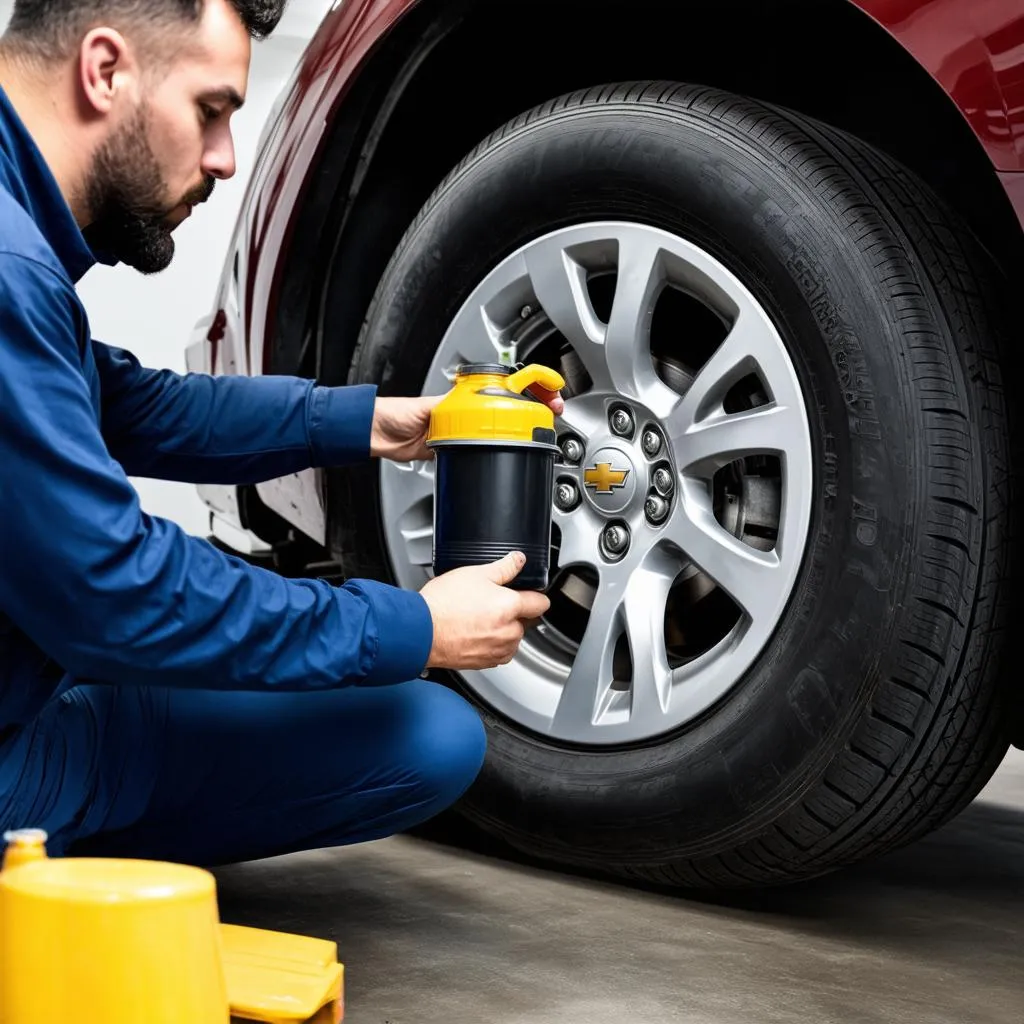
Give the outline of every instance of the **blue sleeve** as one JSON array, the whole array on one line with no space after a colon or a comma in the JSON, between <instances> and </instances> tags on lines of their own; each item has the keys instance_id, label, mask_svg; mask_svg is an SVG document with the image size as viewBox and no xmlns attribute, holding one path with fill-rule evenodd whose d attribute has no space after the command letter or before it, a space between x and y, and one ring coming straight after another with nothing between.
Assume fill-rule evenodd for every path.
<instances>
[{"instance_id":1,"label":"blue sleeve","mask_svg":"<svg viewBox=\"0 0 1024 1024\"><path fill-rule=\"evenodd\" d=\"M143 368L131 353L93 340L92 346L102 386L102 433L112 455L124 466L127 475L199 483L242 484L272 479L315 467L338 465L368 458L376 387L371 385L332 388L317 386L307 379L285 376L247 377L186 374Z\"/></svg>"},{"instance_id":2,"label":"blue sleeve","mask_svg":"<svg viewBox=\"0 0 1024 1024\"><path fill-rule=\"evenodd\" d=\"M351 581L338 588L318 580L289 580L228 555L166 521L144 514L123 468L109 455L101 436L86 374L91 362L85 319L70 286L47 268L16 256L0 256L0 610L72 676L109 682L218 689L313 690L356 684L385 684L416 677L424 667L432 640L431 617L421 595L370 581Z\"/></svg>"}]
</instances>

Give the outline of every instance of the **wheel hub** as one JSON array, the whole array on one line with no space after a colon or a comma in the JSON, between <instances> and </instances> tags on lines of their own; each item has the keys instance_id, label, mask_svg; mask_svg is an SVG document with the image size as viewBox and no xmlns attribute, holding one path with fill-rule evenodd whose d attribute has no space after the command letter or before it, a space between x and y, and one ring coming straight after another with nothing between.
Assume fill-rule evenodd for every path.
<instances>
[{"instance_id":1,"label":"wheel hub","mask_svg":"<svg viewBox=\"0 0 1024 1024\"><path fill-rule=\"evenodd\" d=\"M662 424L655 425L653 416L646 410L629 408L617 402L610 407L607 428L600 429L588 443L573 435L561 438L560 445L567 463L556 481L555 511L568 512L577 507L579 492L586 494L588 508L604 523L599 550L607 561L619 561L625 553L632 530L641 531L645 525L656 529L668 520L676 494L675 470L666 455ZM565 520L561 530L592 529L594 524L577 518ZM640 433L634 429L638 420L647 424Z\"/></svg>"},{"instance_id":2,"label":"wheel hub","mask_svg":"<svg viewBox=\"0 0 1024 1024\"><path fill-rule=\"evenodd\" d=\"M586 497L599 514L607 516L620 513L635 505L638 493L642 494L645 481L641 481L634 462L623 447L607 445L596 449L583 464L582 478Z\"/></svg>"}]
</instances>

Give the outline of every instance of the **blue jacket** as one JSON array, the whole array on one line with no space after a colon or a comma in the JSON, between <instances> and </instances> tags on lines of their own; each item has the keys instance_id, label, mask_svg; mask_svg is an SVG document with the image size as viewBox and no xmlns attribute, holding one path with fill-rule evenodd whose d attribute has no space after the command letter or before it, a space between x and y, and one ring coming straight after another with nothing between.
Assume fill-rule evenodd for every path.
<instances>
[{"instance_id":1,"label":"blue jacket","mask_svg":"<svg viewBox=\"0 0 1024 1024\"><path fill-rule=\"evenodd\" d=\"M245 483L368 458L374 387L325 388L302 378L182 376L143 368L131 354L94 341L74 284L103 256L90 250L37 147L0 89L0 735L31 718L53 695L78 681L216 689L305 690L398 682L421 674L432 642L431 618L421 595L370 581L349 581L339 588L316 580L290 580L248 565L166 521L143 513L128 475L192 482Z\"/></svg>"}]
</instances>

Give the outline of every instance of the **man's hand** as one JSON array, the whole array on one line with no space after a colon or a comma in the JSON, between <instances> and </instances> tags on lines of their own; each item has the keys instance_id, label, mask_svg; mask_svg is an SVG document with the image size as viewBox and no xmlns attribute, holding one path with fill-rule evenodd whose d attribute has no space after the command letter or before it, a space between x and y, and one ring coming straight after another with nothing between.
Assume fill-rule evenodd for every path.
<instances>
[{"instance_id":1,"label":"man's hand","mask_svg":"<svg viewBox=\"0 0 1024 1024\"><path fill-rule=\"evenodd\" d=\"M509 662L517 651L524 635L525 623L544 614L550 608L550 601L544 594L533 591L515 591L504 586L517 576L526 561L520 552L512 552L496 562L484 565L459 568L443 574L428 582L420 592L427 604L433 621L434 639L427 666L454 669L478 669L494 667Z\"/></svg>"},{"instance_id":2,"label":"man's hand","mask_svg":"<svg viewBox=\"0 0 1024 1024\"><path fill-rule=\"evenodd\" d=\"M375 402L371 434L370 456L398 462L432 459L432 452L425 445L431 410L442 400L443 396L429 396L418 398L390 397L378 397Z\"/></svg>"},{"instance_id":3,"label":"man's hand","mask_svg":"<svg viewBox=\"0 0 1024 1024\"><path fill-rule=\"evenodd\" d=\"M425 446L431 411L445 396L429 396L419 398L389 397L378 397L375 402L370 444L370 453L372 457L401 462L432 459L432 452ZM532 395L549 406L557 417L564 411L564 402L560 394L534 385L528 390Z\"/></svg>"}]
</instances>

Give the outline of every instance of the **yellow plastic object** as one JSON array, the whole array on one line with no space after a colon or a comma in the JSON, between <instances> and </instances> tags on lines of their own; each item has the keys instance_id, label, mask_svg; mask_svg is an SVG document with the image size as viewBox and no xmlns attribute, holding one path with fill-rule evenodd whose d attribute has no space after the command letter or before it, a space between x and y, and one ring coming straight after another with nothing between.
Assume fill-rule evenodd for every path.
<instances>
[{"instance_id":1,"label":"yellow plastic object","mask_svg":"<svg viewBox=\"0 0 1024 1024\"><path fill-rule=\"evenodd\" d=\"M224 1024L241 1019L267 1024L338 1024L343 1018L343 972L334 942L219 923L213 875L201 869L153 861L77 858L48 859L45 832L28 829L8 833L0 878L0 1024L64 1024L75 1019L115 1024Z\"/></svg>"},{"instance_id":2,"label":"yellow plastic object","mask_svg":"<svg viewBox=\"0 0 1024 1024\"><path fill-rule=\"evenodd\" d=\"M531 364L515 372L496 364L470 364L458 368L451 390L432 411L428 436L428 445L464 442L554 443L554 414L545 404L525 398L522 393L534 383L551 391L560 391L566 383L556 371L538 364Z\"/></svg>"},{"instance_id":3,"label":"yellow plastic object","mask_svg":"<svg viewBox=\"0 0 1024 1024\"><path fill-rule=\"evenodd\" d=\"M213 877L203 870L159 862L78 858L43 858L6 868L0 874L0 1024L56 1024L85 1018L106 1024L228 1024L229 1018Z\"/></svg>"},{"instance_id":4,"label":"yellow plastic object","mask_svg":"<svg viewBox=\"0 0 1024 1024\"><path fill-rule=\"evenodd\" d=\"M223 924L221 930L228 995L232 1013L235 1017L264 1024L291 1024L315 1019L318 1024L336 1024L343 1019L343 966L338 962L336 944L326 940Z\"/></svg>"},{"instance_id":5,"label":"yellow plastic object","mask_svg":"<svg viewBox=\"0 0 1024 1024\"><path fill-rule=\"evenodd\" d=\"M3 868L8 869L25 863L48 858L45 844L48 837L46 831L39 829L21 829L3 833L3 838L6 845L3 860Z\"/></svg>"},{"instance_id":6,"label":"yellow plastic object","mask_svg":"<svg viewBox=\"0 0 1024 1024\"><path fill-rule=\"evenodd\" d=\"M560 391L565 385L565 381L557 371L539 364L530 364L510 375L505 381L505 386L512 392L521 393L535 383L549 391Z\"/></svg>"}]
</instances>

